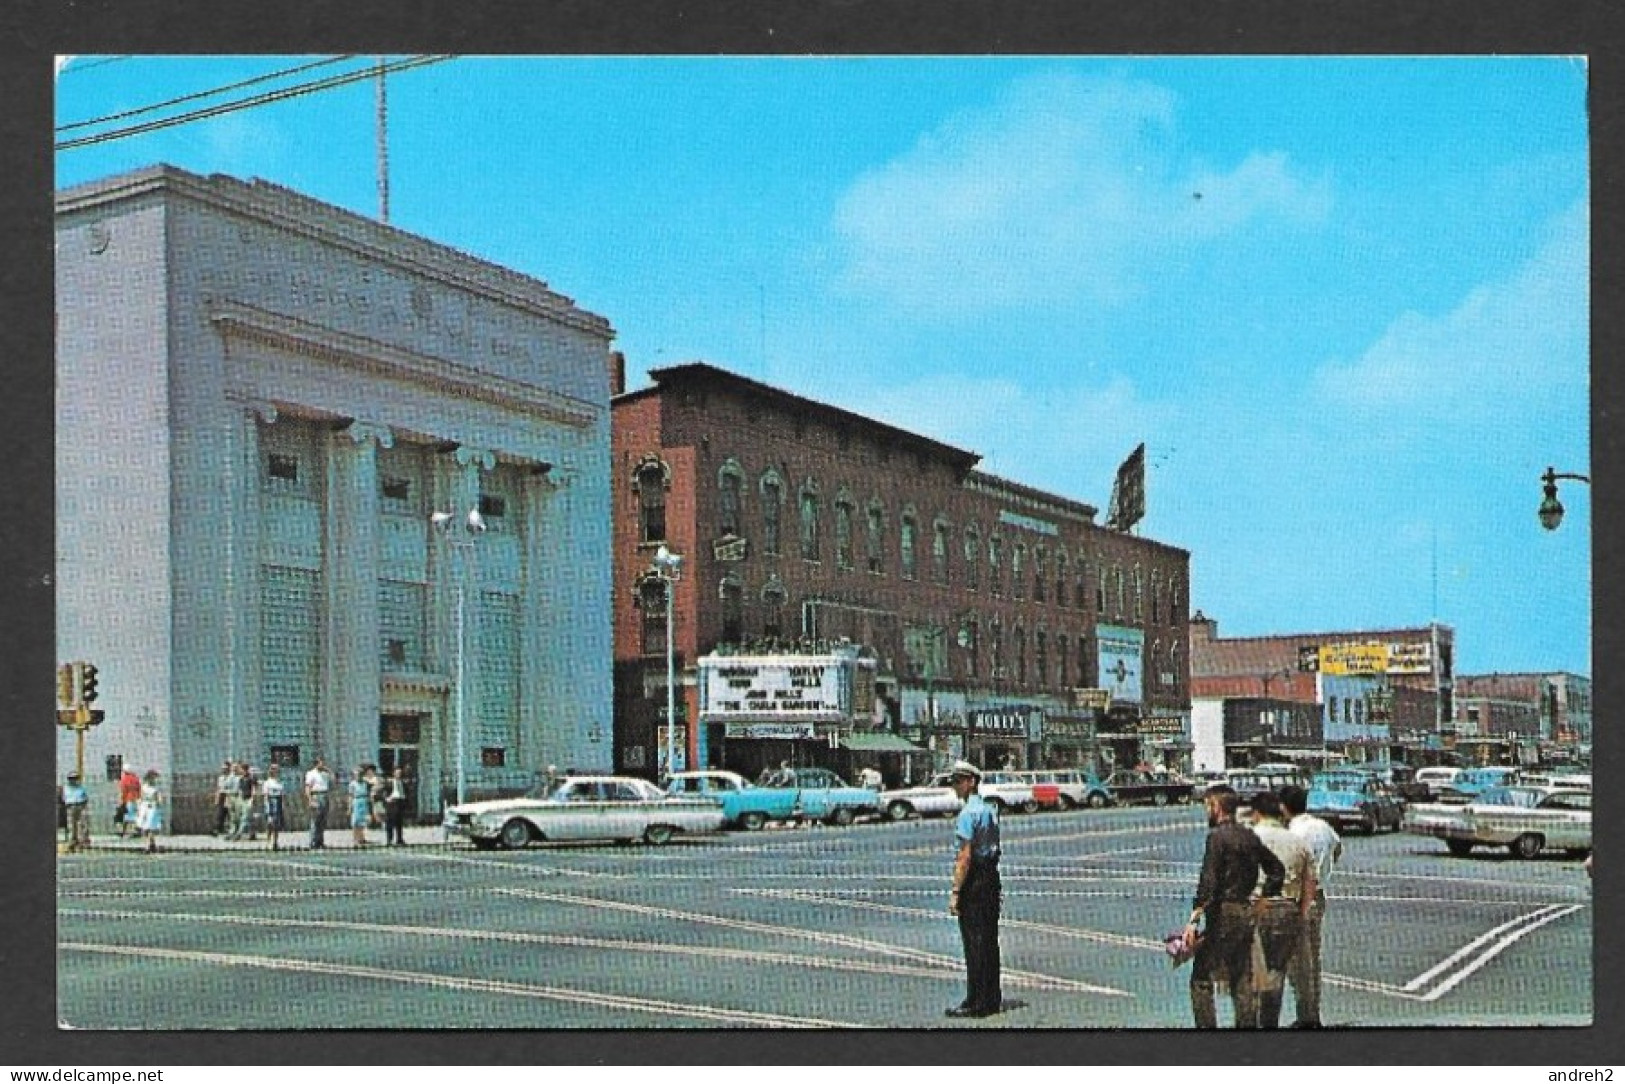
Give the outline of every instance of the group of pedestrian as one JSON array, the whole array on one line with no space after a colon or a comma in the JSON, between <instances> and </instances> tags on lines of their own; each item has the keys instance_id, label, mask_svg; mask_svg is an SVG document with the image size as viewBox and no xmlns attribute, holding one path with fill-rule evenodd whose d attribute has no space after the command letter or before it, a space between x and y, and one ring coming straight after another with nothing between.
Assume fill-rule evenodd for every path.
<instances>
[{"instance_id":1,"label":"group of pedestrian","mask_svg":"<svg viewBox=\"0 0 1625 1084\"><path fill-rule=\"evenodd\" d=\"M403 769L399 767L383 774L375 764L363 763L356 768L345 787L353 845L358 848L370 845L367 835L368 828L383 827L385 834L385 845L405 846L404 828L408 797L408 782ZM324 760L318 756L304 778L304 792L310 812L309 849L324 849L326 824L331 807L334 779Z\"/></svg>"},{"instance_id":2,"label":"group of pedestrian","mask_svg":"<svg viewBox=\"0 0 1625 1084\"><path fill-rule=\"evenodd\" d=\"M1286 984L1292 985L1296 1003L1295 1029L1320 1029L1321 938L1326 902L1325 885L1341 852L1341 842L1332 826L1306 813L1306 791L1295 785L1251 798L1251 826L1239 822L1240 798L1232 788L1222 785L1207 790L1205 804L1210 828L1190 919L1183 936L1195 948L1190 983L1191 1006L1197 1028L1217 1028L1216 993L1228 990L1236 1028L1279 1028Z\"/></svg>"},{"instance_id":3,"label":"group of pedestrian","mask_svg":"<svg viewBox=\"0 0 1625 1084\"><path fill-rule=\"evenodd\" d=\"M1307 813L1307 792L1296 784L1252 798L1248 825L1239 820L1240 798L1233 788L1221 784L1206 791L1204 802L1209 828L1193 909L1181 938L1192 953L1190 999L1196 1027L1206 1029L1218 1027L1216 995L1225 991L1231 999L1236 1028L1278 1029L1287 985L1294 989L1296 1014L1293 1029L1322 1028L1320 1004L1323 923L1327 883L1342 852L1341 838L1329 824ZM998 927L1002 903L1000 827L997 807L980 796L981 770L965 760L950 767L951 786L963 804L953 827L955 845L949 911L958 920L967 973L967 997L946 1012L949 1017L986 1017L1016 1005L1002 999Z\"/></svg>"},{"instance_id":4,"label":"group of pedestrian","mask_svg":"<svg viewBox=\"0 0 1625 1084\"><path fill-rule=\"evenodd\" d=\"M114 820L120 839L133 829L138 838L146 838L148 854L157 851L156 837L162 831L165 799L159 785L160 773L151 769L139 779L127 766L121 770ZM79 851L89 847L91 840L90 794L78 770L67 773L65 782L59 789L59 801L63 809L64 843L68 851Z\"/></svg>"}]
</instances>

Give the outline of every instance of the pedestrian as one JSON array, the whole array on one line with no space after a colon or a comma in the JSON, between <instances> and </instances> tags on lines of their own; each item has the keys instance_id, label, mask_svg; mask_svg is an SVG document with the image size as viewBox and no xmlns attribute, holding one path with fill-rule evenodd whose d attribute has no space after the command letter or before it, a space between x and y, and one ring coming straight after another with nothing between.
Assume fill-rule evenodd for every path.
<instances>
[{"instance_id":1,"label":"pedestrian","mask_svg":"<svg viewBox=\"0 0 1625 1084\"><path fill-rule=\"evenodd\" d=\"M236 841L241 839L247 827L252 795L252 784L248 777L247 765L243 762L236 762L233 766L231 779L228 792L228 828L225 838L229 841Z\"/></svg>"},{"instance_id":2,"label":"pedestrian","mask_svg":"<svg viewBox=\"0 0 1625 1084\"><path fill-rule=\"evenodd\" d=\"M1184 931L1187 941L1196 941L1200 924L1201 934L1192 963L1190 997L1196 1028L1217 1028L1216 991L1228 986L1237 1028L1252 1029L1258 1025L1257 1000L1253 989L1252 952L1254 929L1251 902L1262 869L1265 874L1264 896L1279 896L1286 868L1252 831L1236 822L1239 799L1233 787L1219 785L1209 789L1204 799L1209 828L1191 918Z\"/></svg>"},{"instance_id":3,"label":"pedestrian","mask_svg":"<svg viewBox=\"0 0 1625 1084\"><path fill-rule=\"evenodd\" d=\"M371 819L371 782L367 775L367 766L359 765L347 787L350 804L350 822L355 846L359 848L366 845L365 831Z\"/></svg>"},{"instance_id":4,"label":"pedestrian","mask_svg":"<svg viewBox=\"0 0 1625 1084\"><path fill-rule=\"evenodd\" d=\"M119 797L122 813L118 821L120 838L124 838L127 829L135 831L137 808L141 793L141 780L131 768L124 766L119 781Z\"/></svg>"},{"instance_id":5,"label":"pedestrian","mask_svg":"<svg viewBox=\"0 0 1625 1084\"><path fill-rule=\"evenodd\" d=\"M998 924L1002 900L1002 887L998 868L1001 850L998 811L979 794L982 773L975 765L963 760L955 762L950 769L951 786L963 805L956 820L954 833L956 846L949 910L958 920L967 969L967 995L962 1003L946 1011L949 1017L983 1017L997 1013L1002 1009Z\"/></svg>"},{"instance_id":6,"label":"pedestrian","mask_svg":"<svg viewBox=\"0 0 1625 1084\"><path fill-rule=\"evenodd\" d=\"M393 769L388 780L384 801L386 845L405 845L404 832L404 819L407 794L403 768L398 766Z\"/></svg>"},{"instance_id":7,"label":"pedestrian","mask_svg":"<svg viewBox=\"0 0 1625 1084\"><path fill-rule=\"evenodd\" d=\"M389 787L387 776L379 772L376 765L369 764L365 766L364 773L370 785L370 825L381 828L386 828L386 804ZM386 845L389 838L386 832Z\"/></svg>"},{"instance_id":8,"label":"pedestrian","mask_svg":"<svg viewBox=\"0 0 1625 1084\"><path fill-rule=\"evenodd\" d=\"M62 789L62 799L66 814L66 839L68 851L77 851L89 847L89 793L82 783L80 774L76 771L67 774L66 783Z\"/></svg>"},{"instance_id":9,"label":"pedestrian","mask_svg":"<svg viewBox=\"0 0 1625 1084\"><path fill-rule=\"evenodd\" d=\"M1286 974L1302 941L1304 924L1316 890L1314 857L1307 844L1284 825L1281 798L1273 791L1265 791L1252 798L1253 831L1286 868L1280 896L1258 899L1255 915L1263 973L1255 969L1254 986L1258 994L1259 1027L1271 1030L1279 1027Z\"/></svg>"},{"instance_id":10,"label":"pedestrian","mask_svg":"<svg viewBox=\"0 0 1625 1084\"><path fill-rule=\"evenodd\" d=\"M1323 926L1327 903L1327 887L1335 865L1340 860L1343 848L1340 836L1329 823L1307 813L1307 792L1302 786L1291 784L1282 789L1281 798L1289 830L1307 844L1315 860L1317 889L1303 926L1303 940L1288 970L1288 980L1294 992L1296 1016L1292 1027L1296 1029L1318 1029L1322 1027L1321 1013Z\"/></svg>"},{"instance_id":11,"label":"pedestrian","mask_svg":"<svg viewBox=\"0 0 1625 1084\"><path fill-rule=\"evenodd\" d=\"M154 769L149 769L144 776L137 808L136 827L147 840L147 853L157 853L156 837L163 830L163 807L165 800L160 787L160 773Z\"/></svg>"},{"instance_id":12,"label":"pedestrian","mask_svg":"<svg viewBox=\"0 0 1625 1084\"><path fill-rule=\"evenodd\" d=\"M309 834L309 849L325 849L325 830L331 797L332 777L323 758L318 756L304 778L304 789L311 816Z\"/></svg>"},{"instance_id":13,"label":"pedestrian","mask_svg":"<svg viewBox=\"0 0 1625 1084\"><path fill-rule=\"evenodd\" d=\"M215 794L215 817L213 834L219 836L225 835L230 821L231 800L236 788L235 764L228 758L223 763L217 779Z\"/></svg>"},{"instance_id":14,"label":"pedestrian","mask_svg":"<svg viewBox=\"0 0 1625 1084\"><path fill-rule=\"evenodd\" d=\"M279 850L279 836L284 826L284 805L285 787L280 777L279 765L272 763L268 768L268 774L261 788L265 801L266 826L270 850Z\"/></svg>"}]
</instances>

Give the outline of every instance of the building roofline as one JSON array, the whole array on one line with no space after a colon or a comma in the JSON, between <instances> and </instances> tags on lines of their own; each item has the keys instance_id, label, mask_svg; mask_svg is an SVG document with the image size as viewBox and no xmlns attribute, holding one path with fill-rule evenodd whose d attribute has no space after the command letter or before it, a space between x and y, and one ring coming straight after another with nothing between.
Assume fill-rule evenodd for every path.
<instances>
[{"instance_id":1,"label":"building roofline","mask_svg":"<svg viewBox=\"0 0 1625 1084\"><path fill-rule=\"evenodd\" d=\"M606 318L579 307L574 300L552 289L541 279L263 179L244 180L224 174L201 175L162 162L56 191L55 215L83 213L156 193L170 193L354 252L371 261L448 282L495 301L548 318L607 340L614 339L614 329Z\"/></svg>"},{"instance_id":2,"label":"building roofline","mask_svg":"<svg viewBox=\"0 0 1625 1084\"><path fill-rule=\"evenodd\" d=\"M649 375L656 383L655 387L641 389L616 397L616 402L625 402L637 396L653 393L665 385L675 386L689 380L706 380L726 385L736 392L761 398L796 414L814 413L839 424L858 426L946 463L964 476L982 459L980 455L832 404L808 398L743 376L702 361L692 361L650 370Z\"/></svg>"},{"instance_id":3,"label":"building roofline","mask_svg":"<svg viewBox=\"0 0 1625 1084\"><path fill-rule=\"evenodd\" d=\"M1292 632L1239 637L1212 636L1205 642L1211 644L1235 644L1295 640L1325 640L1334 638L1365 637L1377 637L1402 633L1427 632L1434 628L1454 634L1454 627L1441 621L1427 624L1370 629L1357 629L1311 632ZM1193 614L1190 621L1193 626L1202 624L1205 619Z\"/></svg>"}]
</instances>

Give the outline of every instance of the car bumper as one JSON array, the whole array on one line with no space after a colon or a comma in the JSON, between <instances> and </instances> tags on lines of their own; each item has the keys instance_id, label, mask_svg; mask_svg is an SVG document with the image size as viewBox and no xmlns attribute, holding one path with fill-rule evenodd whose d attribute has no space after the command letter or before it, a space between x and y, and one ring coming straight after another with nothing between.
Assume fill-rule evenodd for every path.
<instances>
[{"instance_id":1,"label":"car bumper","mask_svg":"<svg viewBox=\"0 0 1625 1084\"><path fill-rule=\"evenodd\" d=\"M461 837L471 839L497 839L500 833L500 828L471 820L448 818L442 822L441 828L446 837Z\"/></svg>"},{"instance_id":2,"label":"car bumper","mask_svg":"<svg viewBox=\"0 0 1625 1084\"><path fill-rule=\"evenodd\" d=\"M1374 830L1376 826L1375 818L1363 811L1340 809L1335 810L1319 809L1309 809L1309 814L1326 822L1340 831L1350 827L1356 827L1363 830Z\"/></svg>"}]
</instances>

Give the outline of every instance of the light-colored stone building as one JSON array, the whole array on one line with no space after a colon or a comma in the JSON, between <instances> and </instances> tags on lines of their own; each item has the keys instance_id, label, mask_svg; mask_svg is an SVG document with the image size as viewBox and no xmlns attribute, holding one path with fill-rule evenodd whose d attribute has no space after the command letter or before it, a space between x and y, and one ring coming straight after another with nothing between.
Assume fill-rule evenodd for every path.
<instances>
[{"instance_id":1,"label":"light-colored stone building","mask_svg":"<svg viewBox=\"0 0 1625 1084\"><path fill-rule=\"evenodd\" d=\"M164 774L174 827L203 827L221 759L279 760L294 784L319 754L343 777L358 763L401 764L414 774L416 814L432 818L462 779L470 796L523 785L546 765L606 770L611 764L610 448L611 326L539 281L277 186L157 166L57 193L57 641L59 661L86 660L98 666L105 722L86 734L86 772L98 787L117 761ZM62 730L58 767L74 762L74 740ZM430 525L434 511L452 513L449 532ZM475 534L464 527L475 509L488 529Z\"/></svg>"}]
</instances>

